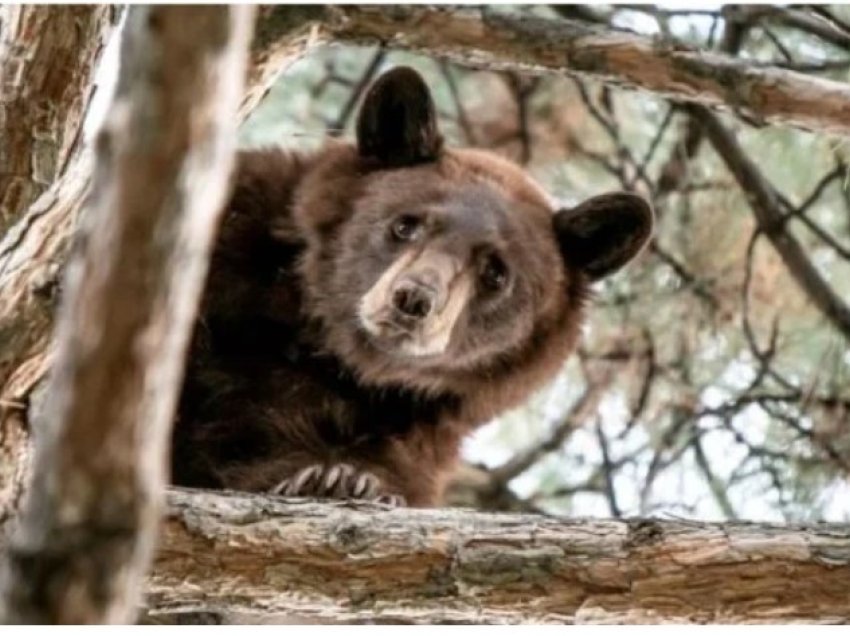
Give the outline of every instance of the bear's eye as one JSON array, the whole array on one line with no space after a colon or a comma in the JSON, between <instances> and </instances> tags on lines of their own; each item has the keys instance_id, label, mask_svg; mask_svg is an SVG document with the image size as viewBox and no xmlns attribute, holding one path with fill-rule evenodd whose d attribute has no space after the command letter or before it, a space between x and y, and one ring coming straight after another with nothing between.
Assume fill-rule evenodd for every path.
<instances>
[{"instance_id":1,"label":"bear's eye","mask_svg":"<svg viewBox=\"0 0 850 636\"><path fill-rule=\"evenodd\" d=\"M413 240L418 236L422 223L418 217L410 215L403 215L394 220L392 227L392 234L394 238L400 241L408 242Z\"/></svg>"},{"instance_id":2,"label":"bear's eye","mask_svg":"<svg viewBox=\"0 0 850 636\"><path fill-rule=\"evenodd\" d=\"M481 283L485 289L491 292L498 292L506 286L508 279L508 268L504 261L498 256L494 254L490 254L484 259L480 275Z\"/></svg>"}]
</instances>

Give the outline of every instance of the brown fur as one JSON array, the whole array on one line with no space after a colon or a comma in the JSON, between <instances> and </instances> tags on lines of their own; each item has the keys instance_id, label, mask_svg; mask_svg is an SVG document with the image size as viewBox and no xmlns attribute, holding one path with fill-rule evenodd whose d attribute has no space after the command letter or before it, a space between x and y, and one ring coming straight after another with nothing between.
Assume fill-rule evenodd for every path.
<instances>
[{"instance_id":1,"label":"brown fur","mask_svg":"<svg viewBox=\"0 0 850 636\"><path fill-rule=\"evenodd\" d=\"M406 69L383 75L362 108L358 145L334 144L308 157L274 149L241 153L235 190L222 225L193 344L175 434L173 470L176 484L255 490L279 489L294 494L399 496L415 506L435 505L457 457L461 439L478 425L523 402L557 373L574 347L582 323L589 282L628 261L646 240L651 224L643 210L597 210L589 222L580 208L558 215L550 199L518 167L483 151L443 149L426 89ZM406 254L422 259L423 249L454 265L443 291L463 303L446 350L438 355L413 358L385 348L364 330L358 312L363 298L383 275ZM483 249L496 251L509 266L510 286L490 296L476 289L478 255ZM421 213L429 233L417 244L395 246L385 231L394 218L413 212ZM583 252L588 236L592 242L609 241L604 255ZM355 474L348 480L330 468L342 465ZM355 476L364 472L374 475L374 489ZM398 115L406 99L418 105ZM390 132L380 129L390 119Z\"/></svg>"}]
</instances>

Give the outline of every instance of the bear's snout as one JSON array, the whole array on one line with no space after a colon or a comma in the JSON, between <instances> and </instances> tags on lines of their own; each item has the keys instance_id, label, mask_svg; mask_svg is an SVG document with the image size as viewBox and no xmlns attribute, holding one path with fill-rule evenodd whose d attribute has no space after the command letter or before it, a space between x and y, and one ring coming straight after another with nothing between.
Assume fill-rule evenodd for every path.
<instances>
[{"instance_id":1,"label":"bear's snout","mask_svg":"<svg viewBox=\"0 0 850 636\"><path fill-rule=\"evenodd\" d=\"M436 291L431 287L426 285L415 279L405 278L397 283L392 295L392 302L394 309L406 319L420 320L429 317L435 305Z\"/></svg>"},{"instance_id":2,"label":"bear's snout","mask_svg":"<svg viewBox=\"0 0 850 636\"><path fill-rule=\"evenodd\" d=\"M398 257L360 301L359 314L360 322L380 349L400 355L415 357L437 356L446 352L454 327L468 300L471 288L461 260L440 250L427 248L420 251L411 251Z\"/></svg>"}]
</instances>

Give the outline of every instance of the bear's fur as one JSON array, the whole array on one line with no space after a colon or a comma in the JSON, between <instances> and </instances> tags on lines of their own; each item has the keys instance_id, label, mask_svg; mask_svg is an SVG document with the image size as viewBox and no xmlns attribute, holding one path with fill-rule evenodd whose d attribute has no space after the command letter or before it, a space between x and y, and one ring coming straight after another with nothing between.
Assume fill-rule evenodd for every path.
<instances>
[{"instance_id":1,"label":"bear's fur","mask_svg":"<svg viewBox=\"0 0 850 636\"><path fill-rule=\"evenodd\" d=\"M436 504L456 459L462 438L477 426L519 404L555 376L576 344L590 283L620 268L643 248L652 230L652 208L636 195L617 193L596 197L572 209L557 210L545 193L518 167L488 152L443 148L429 91L415 71L399 67L381 76L367 94L359 116L356 145L336 143L308 156L276 149L240 153L235 189L221 226L192 347L174 435L173 480L180 485L278 492L290 495L368 498L420 506Z\"/></svg>"}]
</instances>

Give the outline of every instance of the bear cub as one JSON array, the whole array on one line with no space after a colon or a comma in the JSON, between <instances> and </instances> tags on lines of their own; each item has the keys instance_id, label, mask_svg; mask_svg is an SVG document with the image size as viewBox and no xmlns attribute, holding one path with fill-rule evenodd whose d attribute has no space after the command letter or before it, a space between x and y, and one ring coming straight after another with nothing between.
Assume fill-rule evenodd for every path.
<instances>
[{"instance_id":1,"label":"bear cub","mask_svg":"<svg viewBox=\"0 0 850 636\"><path fill-rule=\"evenodd\" d=\"M594 197L573 208L560 209L521 168L489 152L444 147L430 91L414 70L400 66L382 75L368 91L358 116L355 145L335 142L309 155L268 148L239 154L234 193L222 220L192 345L174 433L172 472L176 485L261 491L297 496L370 499L398 505L436 505L458 456L462 438L479 425L520 404L558 373L576 344L591 283L618 270L640 251L652 233L653 213L645 199L622 191Z\"/></svg>"}]
</instances>

